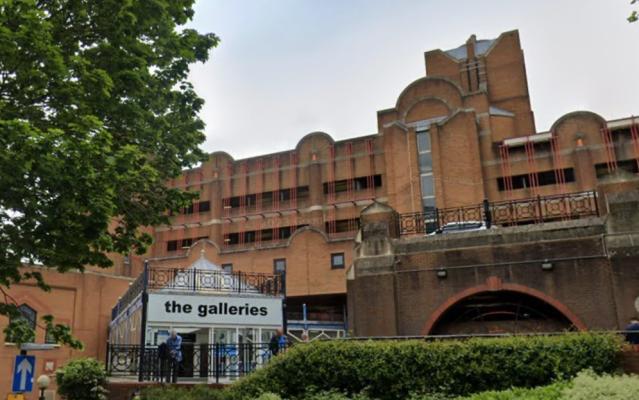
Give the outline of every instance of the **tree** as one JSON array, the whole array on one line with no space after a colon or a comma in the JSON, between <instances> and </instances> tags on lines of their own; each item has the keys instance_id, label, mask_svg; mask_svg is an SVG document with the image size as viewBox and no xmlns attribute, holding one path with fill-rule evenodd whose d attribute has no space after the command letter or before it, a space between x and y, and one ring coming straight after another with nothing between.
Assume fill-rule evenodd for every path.
<instances>
[{"instance_id":1,"label":"tree","mask_svg":"<svg viewBox=\"0 0 639 400\"><path fill-rule=\"evenodd\" d=\"M84 359L76 359L71 361L66 365L56 371L56 381L58 388L58 393L66 400L107 400L106 391L107 377L104 365L95 359L89 358Z\"/></svg>"},{"instance_id":2,"label":"tree","mask_svg":"<svg viewBox=\"0 0 639 400\"><path fill-rule=\"evenodd\" d=\"M166 187L164 182L205 158L198 146L204 141L203 123L197 116L203 103L187 80L190 63L207 61L209 50L218 44L215 34L201 34L192 29L177 29L193 17L193 0L0 0L0 293L0 314L15 318L5 333L22 341L29 335L5 289L11 285L30 278L43 289L49 289L37 269L24 269L24 265L39 264L59 271L82 270L86 264L107 268L112 264L107 252L143 254L153 239L139 228L167 222L167 210L175 211L189 203L195 195ZM57 339L75 346L66 327L54 324L48 318L45 322Z\"/></svg>"},{"instance_id":3,"label":"tree","mask_svg":"<svg viewBox=\"0 0 639 400\"><path fill-rule=\"evenodd\" d=\"M633 10L628 18L627 18L630 23L637 22L635 21L639 20L639 11L635 10ZM636 4L639 0L631 0L630 4L632 5Z\"/></svg>"}]
</instances>

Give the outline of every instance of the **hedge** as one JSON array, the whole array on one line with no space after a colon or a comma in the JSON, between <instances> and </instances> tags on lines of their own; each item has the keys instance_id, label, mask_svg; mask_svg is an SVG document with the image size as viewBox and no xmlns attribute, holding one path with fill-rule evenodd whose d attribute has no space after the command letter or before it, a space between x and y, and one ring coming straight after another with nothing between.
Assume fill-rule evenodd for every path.
<instances>
[{"instance_id":1,"label":"hedge","mask_svg":"<svg viewBox=\"0 0 639 400\"><path fill-rule=\"evenodd\" d=\"M540 387L532 388L516 388L500 391L490 391L482 392L465 397L452 397L441 394L419 395L410 396L405 400L602 400L635 400L639 398L639 377L626 375L616 376L605 375L600 377L590 371L580 372L572 381L563 381ZM200 386L190 390L176 387L163 387L144 390L142 398L146 400L229 400L231 396L230 392ZM374 400L364 395L349 396L332 390L331 392L309 393L303 396L303 400ZM271 393L263 393L255 400L286 400L278 395Z\"/></svg>"},{"instance_id":2,"label":"hedge","mask_svg":"<svg viewBox=\"0 0 639 400\"><path fill-rule=\"evenodd\" d=\"M305 393L333 391L350 395L364 393L372 398L386 400L404 399L415 393L439 393L448 396L458 396L490 390L500 390L515 387L531 387L547 385L554 381L574 377L579 371L590 368L597 374L615 371L617 364L617 354L622 344L618 337L606 334L579 333L556 336L515 337L456 341L451 340L430 342L415 340L389 341L324 341L298 345L271 360L268 365L237 382L226 390L225 399L253 399L268 391L286 399L304 398Z\"/></svg>"}]
</instances>

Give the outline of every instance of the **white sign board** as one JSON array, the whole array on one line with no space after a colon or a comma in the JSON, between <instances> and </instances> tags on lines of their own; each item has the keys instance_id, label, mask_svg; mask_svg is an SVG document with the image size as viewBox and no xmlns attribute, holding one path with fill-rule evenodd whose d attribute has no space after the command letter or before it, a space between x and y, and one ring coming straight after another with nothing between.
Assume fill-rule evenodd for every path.
<instances>
[{"instance_id":1,"label":"white sign board","mask_svg":"<svg viewBox=\"0 0 639 400\"><path fill-rule=\"evenodd\" d=\"M282 298L250 297L198 295L184 295L149 293L147 322L155 322L203 325L225 325L278 326L282 325Z\"/></svg>"}]
</instances>

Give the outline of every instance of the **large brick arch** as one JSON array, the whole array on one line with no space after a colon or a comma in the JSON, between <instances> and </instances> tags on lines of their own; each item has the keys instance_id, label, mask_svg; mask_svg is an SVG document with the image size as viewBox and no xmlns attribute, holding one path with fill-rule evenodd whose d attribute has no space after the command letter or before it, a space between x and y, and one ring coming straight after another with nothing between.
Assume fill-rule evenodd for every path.
<instances>
[{"instance_id":1,"label":"large brick arch","mask_svg":"<svg viewBox=\"0 0 639 400\"><path fill-rule=\"evenodd\" d=\"M528 295L543 301L552 306L569 320L575 327L581 331L587 330L586 326L580 318L565 305L558 300L538 290L523 285L511 283L502 283L500 279L495 277L491 277L484 284L468 288L449 298L432 313L421 330L421 334L425 336L429 334L445 313L454 305L466 298L484 292L509 291Z\"/></svg>"}]
</instances>

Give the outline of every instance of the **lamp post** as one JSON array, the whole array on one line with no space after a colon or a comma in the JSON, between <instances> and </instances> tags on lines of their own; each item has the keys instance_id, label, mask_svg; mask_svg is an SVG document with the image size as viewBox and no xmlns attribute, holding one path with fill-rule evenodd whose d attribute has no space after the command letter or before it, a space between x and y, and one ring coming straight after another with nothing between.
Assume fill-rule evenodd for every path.
<instances>
[{"instance_id":1,"label":"lamp post","mask_svg":"<svg viewBox=\"0 0 639 400\"><path fill-rule=\"evenodd\" d=\"M39 400L45 400L45 396L44 394L45 390L49 387L50 381L50 377L46 375L42 375L38 377L36 382L40 392Z\"/></svg>"}]
</instances>

